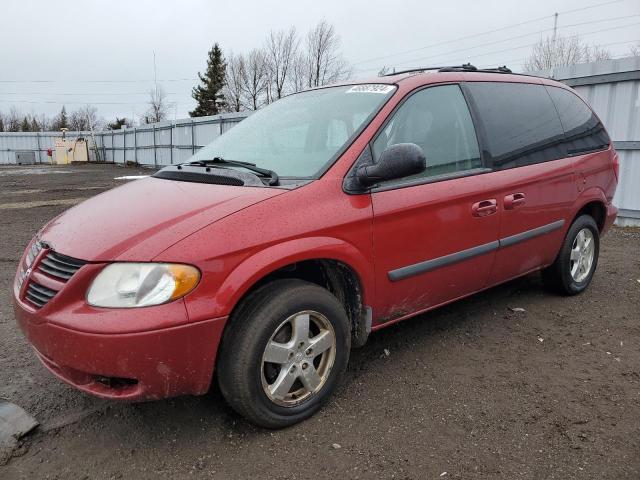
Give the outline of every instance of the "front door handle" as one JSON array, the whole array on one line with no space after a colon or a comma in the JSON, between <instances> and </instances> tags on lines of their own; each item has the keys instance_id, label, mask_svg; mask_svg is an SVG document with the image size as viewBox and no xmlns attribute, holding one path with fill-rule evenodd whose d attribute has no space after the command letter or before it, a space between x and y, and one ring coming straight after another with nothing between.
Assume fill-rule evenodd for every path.
<instances>
[{"instance_id":1,"label":"front door handle","mask_svg":"<svg viewBox=\"0 0 640 480\"><path fill-rule=\"evenodd\" d=\"M488 199L490 200L485 200L472 204L472 212L473 216L478 217L482 217L491 215L497 213L497 203L496 199Z\"/></svg>"},{"instance_id":2,"label":"front door handle","mask_svg":"<svg viewBox=\"0 0 640 480\"><path fill-rule=\"evenodd\" d=\"M524 205L526 201L524 193L516 193L505 196L504 201L504 207L507 211L518 207Z\"/></svg>"}]
</instances>

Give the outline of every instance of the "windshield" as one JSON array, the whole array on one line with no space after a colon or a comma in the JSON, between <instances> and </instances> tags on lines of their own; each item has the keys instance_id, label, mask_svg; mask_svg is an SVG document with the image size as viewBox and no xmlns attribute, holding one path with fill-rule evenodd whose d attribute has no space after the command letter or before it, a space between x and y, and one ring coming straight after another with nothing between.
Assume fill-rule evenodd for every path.
<instances>
[{"instance_id":1,"label":"windshield","mask_svg":"<svg viewBox=\"0 0 640 480\"><path fill-rule=\"evenodd\" d=\"M286 97L256 112L197 152L189 161L207 160L218 157L228 160L250 162L262 168L275 171L280 177L311 178L320 175L360 132L396 89L392 85L368 84L325 88L303 92Z\"/></svg>"}]
</instances>

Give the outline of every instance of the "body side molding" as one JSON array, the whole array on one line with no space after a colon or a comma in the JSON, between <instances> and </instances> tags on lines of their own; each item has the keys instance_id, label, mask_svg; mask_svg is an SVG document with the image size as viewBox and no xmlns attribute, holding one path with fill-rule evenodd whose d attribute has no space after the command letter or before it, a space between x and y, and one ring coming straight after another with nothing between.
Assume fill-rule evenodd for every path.
<instances>
[{"instance_id":1,"label":"body side molding","mask_svg":"<svg viewBox=\"0 0 640 480\"><path fill-rule=\"evenodd\" d=\"M485 254L498 249L508 247L544 234L550 233L563 227L566 220L562 219L552 223L494 241L450 254L392 270L388 272L388 278L394 282L436 269L473 258L477 256Z\"/></svg>"},{"instance_id":2,"label":"body side molding","mask_svg":"<svg viewBox=\"0 0 640 480\"><path fill-rule=\"evenodd\" d=\"M502 238L499 240L500 248L507 247L530 239L562 228L565 222L564 220L559 220L549 224L519 233L508 237Z\"/></svg>"},{"instance_id":3,"label":"body side molding","mask_svg":"<svg viewBox=\"0 0 640 480\"><path fill-rule=\"evenodd\" d=\"M474 247L447 255L396 269L388 272L388 276L391 281L395 281L400 280L452 264L466 260L499 249L499 241L495 241Z\"/></svg>"}]
</instances>

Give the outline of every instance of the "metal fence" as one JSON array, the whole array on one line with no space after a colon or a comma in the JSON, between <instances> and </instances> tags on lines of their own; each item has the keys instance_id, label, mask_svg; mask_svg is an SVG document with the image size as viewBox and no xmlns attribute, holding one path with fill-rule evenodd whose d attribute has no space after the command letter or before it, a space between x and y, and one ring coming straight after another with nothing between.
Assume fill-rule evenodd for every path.
<instances>
[{"instance_id":1,"label":"metal fence","mask_svg":"<svg viewBox=\"0 0 640 480\"><path fill-rule=\"evenodd\" d=\"M640 57L630 57L614 60L556 68L552 71L538 72L539 74L553 78L571 86L587 100L602 120L614 142L620 158L620 180L613 203L620 209L617 225L640 225Z\"/></svg>"},{"instance_id":2,"label":"metal fence","mask_svg":"<svg viewBox=\"0 0 640 480\"><path fill-rule=\"evenodd\" d=\"M247 112L228 114L164 122L112 131L97 132L92 136L90 132L66 132L66 138L72 140L82 137L90 142L90 160L119 163L134 162L142 165L161 166L184 161L199 149L210 142L248 116ZM30 151L35 153L35 163L48 163L47 150L52 149L55 153L54 140L61 138L61 132L21 132L19 133L0 133L0 164L16 164L16 154ZM93 137L97 150L93 148Z\"/></svg>"}]
</instances>

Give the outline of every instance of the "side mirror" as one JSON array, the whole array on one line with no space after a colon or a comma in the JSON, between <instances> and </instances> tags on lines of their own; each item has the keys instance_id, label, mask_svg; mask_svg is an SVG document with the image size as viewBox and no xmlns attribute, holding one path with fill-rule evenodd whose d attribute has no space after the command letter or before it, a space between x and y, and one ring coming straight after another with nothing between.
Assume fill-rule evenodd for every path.
<instances>
[{"instance_id":1,"label":"side mirror","mask_svg":"<svg viewBox=\"0 0 640 480\"><path fill-rule=\"evenodd\" d=\"M358 183L364 187L369 187L382 181L395 179L417 174L423 172L426 168L426 159L422 148L415 144L411 143L401 143L390 146L383 151L377 163L366 165L362 165L357 169L356 176Z\"/></svg>"}]
</instances>

